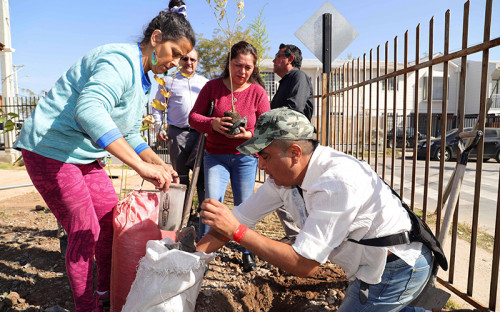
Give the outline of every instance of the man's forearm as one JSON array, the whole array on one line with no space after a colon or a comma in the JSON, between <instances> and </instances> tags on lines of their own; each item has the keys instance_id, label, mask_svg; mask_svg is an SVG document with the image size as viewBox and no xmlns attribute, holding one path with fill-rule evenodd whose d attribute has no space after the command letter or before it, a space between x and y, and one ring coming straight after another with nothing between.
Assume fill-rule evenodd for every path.
<instances>
[{"instance_id":1,"label":"man's forearm","mask_svg":"<svg viewBox=\"0 0 500 312\"><path fill-rule=\"evenodd\" d=\"M261 235L256 232L249 229L246 232L241 243L242 246L253 252L261 258L282 269L295 275L304 277L312 275L316 271L320 264L316 261L305 258L300 255L289 245L272 240ZM213 229L210 229L208 233L197 243L197 251L202 251L208 253L213 252L221 248L228 240L223 236Z\"/></svg>"},{"instance_id":2,"label":"man's forearm","mask_svg":"<svg viewBox=\"0 0 500 312\"><path fill-rule=\"evenodd\" d=\"M304 277L311 276L317 270L321 263L306 258L298 254L290 245L273 240L263 236L254 231L249 229L246 232L241 244L244 247L253 252L261 258L282 269L297 276Z\"/></svg>"}]
</instances>

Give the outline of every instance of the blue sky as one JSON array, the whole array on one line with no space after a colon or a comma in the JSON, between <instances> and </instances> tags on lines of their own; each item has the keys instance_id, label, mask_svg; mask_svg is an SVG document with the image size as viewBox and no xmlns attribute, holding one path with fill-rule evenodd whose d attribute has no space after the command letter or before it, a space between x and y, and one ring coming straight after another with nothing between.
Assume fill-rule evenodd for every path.
<instances>
[{"instance_id":1,"label":"blue sky","mask_svg":"<svg viewBox=\"0 0 500 312\"><path fill-rule=\"evenodd\" d=\"M38 93L44 90L49 90L62 73L89 50L102 44L118 42L134 42L140 40L143 28L157 13L168 5L168 1L146 0L91 0L79 1L57 0L40 1L30 0L9 0L12 38L12 46L17 50L13 54L13 65L25 65L18 73L19 90L28 89ZM392 48L395 36L399 36L398 49L403 50L404 31L409 30L409 61L415 60L414 46L416 25L421 24L421 57L428 49L428 30L429 21L434 15L434 52L443 51L443 41L444 17L447 9L451 10L451 52L461 48L463 0L329 0L333 5L353 26L359 34L358 38L343 52L339 58L347 58L348 53L355 58L359 57L380 45L383 59L385 41L389 41L390 61L393 55ZM274 54L281 42L295 44L301 48L306 59L315 57L293 34L325 1L321 0L300 1L296 0L246 0L245 5L245 17L240 25L245 28L257 15L260 9L264 7L264 16L270 41L271 50L268 55ZM206 38L210 38L213 32L218 26L210 8L205 0L185 0L188 6L188 17L196 33L201 33ZM485 0L471 0L469 46L482 42ZM500 0L493 0L492 38L500 37ZM500 46L490 50L490 59L500 61ZM481 60L481 54L471 56L472 59ZM230 7L234 7L234 0L229 0ZM397 58L402 61L402 54Z\"/></svg>"}]
</instances>

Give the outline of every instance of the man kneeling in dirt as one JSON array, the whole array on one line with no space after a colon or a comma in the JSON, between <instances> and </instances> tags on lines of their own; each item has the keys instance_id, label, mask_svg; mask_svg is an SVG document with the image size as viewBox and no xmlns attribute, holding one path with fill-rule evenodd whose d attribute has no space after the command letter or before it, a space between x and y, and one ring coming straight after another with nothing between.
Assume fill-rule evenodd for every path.
<instances>
[{"instance_id":1,"label":"man kneeling in dirt","mask_svg":"<svg viewBox=\"0 0 500 312\"><path fill-rule=\"evenodd\" d=\"M202 205L203 222L213 228L199 241L197 251L212 252L220 249L230 238L270 263L284 270L301 277L312 276L321 264L329 260L343 268L351 282L345 294L345 298L338 311L343 312L368 311L374 312L407 311L426 311L421 308L406 307L422 290L431 273L433 258L431 251L420 242L383 247L366 246L351 241L385 236L411 230L411 221L401 202L367 164L332 148L321 146L313 138L314 128L305 116L287 108L279 108L266 112L259 117L253 137L237 148L243 154L259 154L259 169L265 170L269 177L253 196L231 211L215 199L206 199ZM292 215L300 230L295 242L291 246L265 237L252 230L257 222L282 206Z\"/></svg>"}]
</instances>

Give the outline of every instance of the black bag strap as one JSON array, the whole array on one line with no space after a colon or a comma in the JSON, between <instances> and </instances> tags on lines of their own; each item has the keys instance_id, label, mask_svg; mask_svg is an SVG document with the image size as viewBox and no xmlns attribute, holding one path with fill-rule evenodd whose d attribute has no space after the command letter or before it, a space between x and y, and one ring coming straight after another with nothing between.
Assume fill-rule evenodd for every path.
<instances>
[{"instance_id":1,"label":"black bag strap","mask_svg":"<svg viewBox=\"0 0 500 312\"><path fill-rule=\"evenodd\" d=\"M445 270L449 269L446 257L439 242L425 222L415 214L396 192L382 179L381 179L391 190L394 195L399 199L403 207L407 212L411 220L412 226L411 231L406 231L404 232L377 238L365 239L358 241L349 238L348 241L368 246L385 247L402 244L408 244L415 241L421 242L429 248L433 253L436 260L433 270L433 274L436 274L437 270L437 263Z\"/></svg>"},{"instance_id":2,"label":"black bag strap","mask_svg":"<svg viewBox=\"0 0 500 312\"><path fill-rule=\"evenodd\" d=\"M404 232L398 233L381 237L366 239L362 239L358 241L348 237L348 241L349 241L363 245L369 246L382 247L386 247L403 244L409 244L415 240L411 240L412 236L410 231L406 231ZM402 205L408 212L409 208L407 205L395 190L387 184L387 182L382 179L380 179L389 187L394 195L401 201Z\"/></svg>"},{"instance_id":3,"label":"black bag strap","mask_svg":"<svg viewBox=\"0 0 500 312\"><path fill-rule=\"evenodd\" d=\"M348 238L348 242L349 241L363 245L369 246L382 247L386 247L403 244L409 244L413 241L410 240L410 232L408 231L390 235L376 238L364 239L357 241L351 238Z\"/></svg>"}]
</instances>

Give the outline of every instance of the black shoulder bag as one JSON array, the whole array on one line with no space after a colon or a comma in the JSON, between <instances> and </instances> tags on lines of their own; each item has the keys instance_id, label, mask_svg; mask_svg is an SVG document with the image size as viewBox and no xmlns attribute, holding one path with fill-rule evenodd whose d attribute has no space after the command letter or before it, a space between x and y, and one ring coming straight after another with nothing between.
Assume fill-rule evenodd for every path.
<instances>
[{"instance_id":1,"label":"black shoulder bag","mask_svg":"<svg viewBox=\"0 0 500 312\"><path fill-rule=\"evenodd\" d=\"M425 222L413 212L397 193L388 185L391 189L393 194L398 198L399 198L403 206L407 212L411 220L412 226L411 230L382 237L366 239L362 239L358 241L349 238L348 240L352 242L368 246L383 247L387 247L402 244L408 244L412 242L421 242L432 251L437 263L445 272L448 268L448 263L445 255L440 243Z\"/></svg>"}]
</instances>

